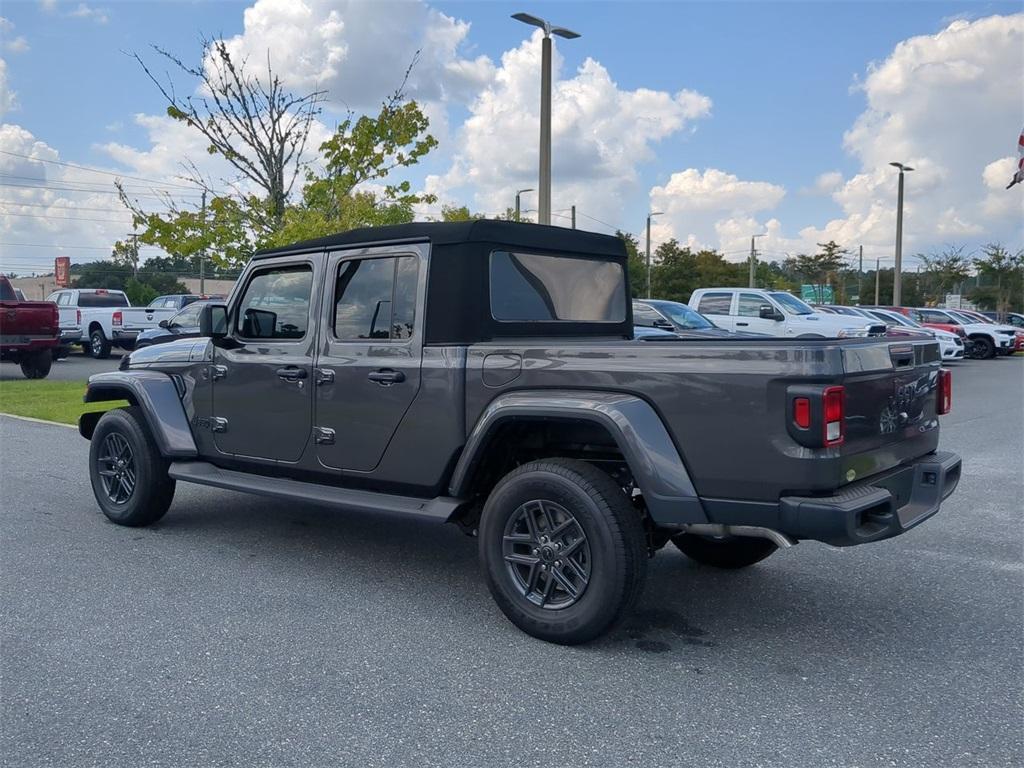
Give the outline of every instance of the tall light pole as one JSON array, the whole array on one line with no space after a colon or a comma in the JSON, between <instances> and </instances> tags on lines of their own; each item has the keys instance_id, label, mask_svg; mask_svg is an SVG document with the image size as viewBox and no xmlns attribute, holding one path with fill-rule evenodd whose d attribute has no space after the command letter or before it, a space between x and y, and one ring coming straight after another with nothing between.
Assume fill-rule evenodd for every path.
<instances>
[{"instance_id":1,"label":"tall light pole","mask_svg":"<svg viewBox=\"0 0 1024 768\"><path fill-rule=\"evenodd\" d=\"M527 188L525 189L521 189L516 191L515 198L514 220L519 223L520 220L520 198L521 194L534 191L533 188Z\"/></svg>"},{"instance_id":2,"label":"tall light pole","mask_svg":"<svg viewBox=\"0 0 1024 768\"><path fill-rule=\"evenodd\" d=\"M749 288L755 288L756 264L756 257L755 242L756 238L767 236L767 233L761 233L751 237L751 246L749 264Z\"/></svg>"},{"instance_id":3,"label":"tall light pole","mask_svg":"<svg viewBox=\"0 0 1024 768\"><path fill-rule=\"evenodd\" d=\"M568 39L579 38L579 34L565 28L552 26L549 22L527 13L516 13L512 18L533 26L543 29L542 53L540 129L538 223L550 225L551 221L551 82L552 34Z\"/></svg>"},{"instance_id":4,"label":"tall light pole","mask_svg":"<svg viewBox=\"0 0 1024 768\"><path fill-rule=\"evenodd\" d=\"M893 306L901 306L901 279L902 257L902 234L904 187L904 174L914 170L913 168L898 162L891 162L890 165L899 168L898 187L897 220L896 231L895 256L893 292Z\"/></svg>"},{"instance_id":5,"label":"tall light pole","mask_svg":"<svg viewBox=\"0 0 1024 768\"><path fill-rule=\"evenodd\" d=\"M646 298L651 299L651 280L652 272L651 249L651 219L655 216L662 215L663 212L654 211L649 213L646 218Z\"/></svg>"}]
</instances>

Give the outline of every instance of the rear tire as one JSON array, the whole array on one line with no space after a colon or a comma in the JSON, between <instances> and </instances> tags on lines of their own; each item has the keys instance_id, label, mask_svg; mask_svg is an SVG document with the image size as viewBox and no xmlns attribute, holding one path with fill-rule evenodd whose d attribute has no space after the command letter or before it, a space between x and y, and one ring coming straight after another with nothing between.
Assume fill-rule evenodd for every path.
<instances>
[{"instance_id":1,"label":"rear tire","mask_svg":"<svg viewBox=\"0 0 1024 768\"><path fill-rule=\"evenodd\" d=\"M106 338L101 328L97 328L90 333L90 343L87 349L89 354L95 359L107 359L110 354L111 346L110 342Z\"/></svg>"},{"instance_id":2,"label":"rear tire","mask_svg":"<svg viewBox=\"0 0 1024 768\"><path fill-rule=\"evenodd\" d=\"M738 569L752 565L768 557L778 549L777 545L768 539L753 537L735 537L716 538L684 533L673 536L672 541L686 556L702 564L725 569Z\"/></svg>"},{"instance_id":3,"label":"rear tire","mask_svg":"<svg viewBox=\"0 0 1024 768\"><path fill-rule=\"evenodd\" d=\"M45 349L34 353L24 358L20 363L20 367L25 378L30 379L41 379L46 377L49 373L51 369L53 359L51 350Z\"/></svg>"},{"instance_id":4,"label":"rear tire","mask_svg":"<svg viewBox=\"0 0 1024 768\"><path fill-rule=\"evenodd\" d=\"M641 593L646 574L647 558L646 539L640 517L618 485L607 475L584 461L558 458L529 462L505 476L491 492L484 507L479 528L479 552L488 587L504 615L523 631L542 640L567 645L585 643L609 631L631 608Z\"/></svg>"},{"instance_id":5,"label":"rear tire","mask_svg":"<svg viewBox=\"0 0 1024 768\"><path fill-rule=\"evenodd\" d=\"M168 475L169 462L161 456L140 408L134 406L110 410L99 419L91 439L89 466L91 484L98 504L109 520L120 525L135 527L149 525L161 519L169 508L175 492L175 480Z\"/></svg>"}]
</instances>

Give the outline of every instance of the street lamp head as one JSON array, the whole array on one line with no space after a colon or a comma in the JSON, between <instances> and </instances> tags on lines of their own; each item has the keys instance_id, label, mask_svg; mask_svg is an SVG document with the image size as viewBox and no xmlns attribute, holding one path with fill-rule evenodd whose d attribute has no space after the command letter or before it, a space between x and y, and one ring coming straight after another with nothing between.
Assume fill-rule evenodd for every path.
<instances>
[{"instance_id":1,"label":"street lamp head","mask_svg":"<svg viewBox=\"0 0 1024 768\"><path fill-rule=\"evenodd\" d=\"M899 162L890 162L890 166L896 167L902 172L909 172L915 169L911 167Z\"/></svg>"},{"instance_id":2,"label":"street lamp head","mask_svg":"<svg viewBox=\"0 0 1024 768\"><path fill-rule=\"evenodd\" d=\"M568 29L561 27L554 27L548 22L540 18L527 13L517 13L512 15L512 18L527 24L541 28L544 31L545 37L549 37L553 34L566 39L574 39L580 37L580 34Z\"/></svg>"},{"instance_id":3,"label":"street lamp head","mask_svg":"<svg viewBox=\"0 0 1024 768\"><path fill-rule=\"evenodd\" d=\"M527 192L531 192L535 190L532 188L523 188L525 189L520 189L516 191L516 194L519 195Z\"/></svg>"},{"instance_id":4,"label":"street lamp head","mask_svg":"<svg viewBox=\"0 0 1024 768\"><path fill-rule=\"evenodd\" d=\"M653 211L648 214L648 218L651 218L655 216L663 215L664 213L665 212L657 211Z\"/></svg>"}]
</instances>

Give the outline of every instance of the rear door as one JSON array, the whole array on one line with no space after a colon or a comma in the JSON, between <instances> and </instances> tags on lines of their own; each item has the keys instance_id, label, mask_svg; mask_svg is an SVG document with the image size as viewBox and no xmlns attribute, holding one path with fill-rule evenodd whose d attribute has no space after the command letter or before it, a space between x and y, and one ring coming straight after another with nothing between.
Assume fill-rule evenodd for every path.
<instances>
[{"instance_id":1,"label":"rear door","mask_svg":"<svg viewBox=\"0 0 1024 768\"><path fill-rule=\"evenodd\" d=\"M325 284L319 350L315 374L315 432L319 462L335 469L369 472L378 465L394 433L419 390L422 341L422 306L425 283L424 251L416 246L336 252L330 256Z\"/></svg>"},{"instance_id":2,"label":"rear door","mask_svg":"<svg viewBox=\"0 0 1024 768\"><path fill-rule=\"evenodd\" d=\"M315 327L312 321L317 296L314 263L304 257L282 257L262 262L248 273L237 303L231 307L229 338L215 347L214 364L211 369L213 400L211 426L218 451L235 456L294 463L299 460L310 438L312 415L312 367L315 344Z\"/></svg>"},{"instance_id":3,"label":"rear door","mask_svg":"<svg viewBox=\"0 0 1024 768\"><path fill-rule=\"evenodd\" d=\"M731 314L733 299L733 292L710 291L702 295L695 309L718 327L728 330L735 330L735 318Z\"/></svg>"}]
</instances>

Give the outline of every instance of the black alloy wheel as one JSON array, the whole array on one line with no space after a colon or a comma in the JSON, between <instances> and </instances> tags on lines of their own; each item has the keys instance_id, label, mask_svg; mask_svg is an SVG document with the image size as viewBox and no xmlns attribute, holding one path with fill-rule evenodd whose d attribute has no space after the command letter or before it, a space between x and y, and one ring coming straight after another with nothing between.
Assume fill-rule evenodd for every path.
<instances>
[{"instance_id":1,"label":"black alloy wheel","mask_svg":"<svg viewBox=\"0 0 1024 768\"><path fill-rule=\"evenodd\" d=\"M97 471L108 500L115 505L123 505L130 499L135 489L137 473L134 455L130 444L124 436L116 432L110 432L103 440L97 462Z\"/></svg>"},{"instance_id":2,"label":"black alloy wheel","mask_svg":"<svg viewBox=\"0 0 1024 768\"><path fill-rule=\"evenodd\" d=\"M590 581L592 561L590 549L585 532L577 520L565 507L551 500L536 499L521 505L508 519L503 538L503 554L510 577L522 596L540 608L556 610L571 606L582 596Z\"/></svg>"}]
</instances>

